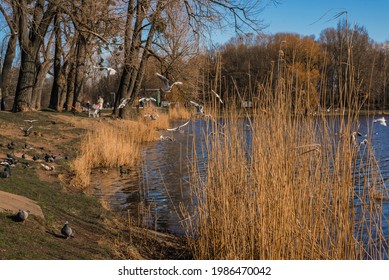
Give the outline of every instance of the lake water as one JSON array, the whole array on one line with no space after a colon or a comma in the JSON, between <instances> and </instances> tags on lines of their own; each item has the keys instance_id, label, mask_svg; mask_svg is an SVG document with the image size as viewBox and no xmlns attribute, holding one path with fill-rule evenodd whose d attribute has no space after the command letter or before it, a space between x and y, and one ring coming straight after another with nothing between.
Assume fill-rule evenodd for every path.
<instances>
[{"instance_id":1,"label":"lake water","mask_svg":"<svg viewBox=\"0 0 389 280\"><path fill-rule=\"evenodd\" d=\"M166 131L162 134L174 137L175 141L160 141L144 146L142 153L144 161L140 168L133 170L128 174L120 176L119 171L115 170L96 180L93 184L105 187L95 187L95 195L104 197L114 211L129 213L133 220L150 228L183 236L184 232L180 225L180 205L188 206L191 202L191 195L188 180L188 166L192 160L193 149L196 149L200 171L206 174L207 154L203 151L207 121L200 119L191 121L184 129L184 133L171 133ZM389 184L389 127L373 124L373 117L361 116L359 120L361 133L371 135L370 143L374 150L385 185ZM383 213L389 213L389 203L383 202ZM384 227L385 232L389 231L386 221ZM174 123L173 125L181 125L183 121ZM387 221L387 216L383 216L384 220ZM357 139L362 141L364 137ZM360 156L364 156L362 151Z\"/></svg>"}]
</instances>

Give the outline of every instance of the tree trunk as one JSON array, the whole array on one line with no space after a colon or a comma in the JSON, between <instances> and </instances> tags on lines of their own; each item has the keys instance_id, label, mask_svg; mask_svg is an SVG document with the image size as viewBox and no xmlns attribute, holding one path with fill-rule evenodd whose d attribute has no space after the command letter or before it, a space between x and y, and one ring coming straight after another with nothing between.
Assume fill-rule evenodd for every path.
<instances>
[{"instance_id":1,"label":"tree trunk","mask_svg":"<svg viewBox=\"0 0 389 280\"><path fill-rule=\"evenodd\" d=\"M83 96L83 90L84 84L86 55L87 41L85 37L81 34L80 33L77 44L76 63L75 77L74 88L73 107L78 108L81 104L81 103Z\"/></svg>"},{"instance_id":2,"label":"tree trunk","mask_svg":"<svg viewBox=\"0 0 389 280\"><path fill-rule=\"evenodd\" d=\"M36 79L33 89L33 94L31 104L31 109L34 110L41 110L42 92L43 88L45 80L46 80L46 76L50 68L51 64L49 60L45 60L38 68Z\"/></svg>"},{"instance_id":3,"label":"tree trunk","mask_svg":"<svg viewBox=\"0 0 389 280\"><path fill-rule=\"evenodd\" d=\"M41 47L44 42L44 38L57 8L56 0L45 5L45 0L36 0L34 9L33 10L33 20L31 26L28 21L28 14L30 1L24 0L19 0L17 8L18 30L19 42L21 51L21 62L17 86L13 108L13 112L23 112L31 110L32 92L35 82L36 74L36 66L39 60L39 52ZM46 11L43 10L46 6Z\"/></svg>"},{"instance_id":4,"label":"tree trunk","mask_svg":"<svg viewBox=\"0 0 389 280\"><path fill-rule=\"evenodd\" d=\"M12 70L12 66L15 55L16 45L17 41L17 37L16 34L11 34L8 43L7 48L4 59L2 71L0 79L1 79L0 100L0 111L5 110L4 106L5 102L5 98L9 96L10 94L9 89L11 78Z\"/></svg>"},{"instance_id":5,"label":"tree trunk","mask_svg":"<svg viewBox=\"0 0 389 280\"><path fill-rule=\"evenodd\" d=\"M75 64L73 61L71 62L69 62L69 70L66 81L67 86L66 91L66 96L65 105L66 111L71 111L72 109L73 102L74 98L75 78L76 69Z\"/></svg>"},{"instance_id":6,"label":"tree trunk","mask_svg":"<svg viewBox=\"0 0 389 280\"><path fill-rule=\"evenodd\" d=\"M36 55L32 55L22 48L21 51L21 63L16 91L13 108L13 112L25 112L31 110L31 104L32 92L35 82L35 76L36 72L35 63L35 59Z\"/></svg>"},{"instance_id":7,"label":"tree trunk","mask_svg":"<svg viewBox=\"0 0 389 280\"><path fill-rule=\"evenodd\" d=\"M59 111L60 99L59 92L60 90L59 85L59 81L61 69L61 62L62 46L62 42L60 24L59 16L58 14L54 16L54 26L55 24L54 30L56 38L55 41L54 65L54 78L51 92L50 99L49 108Z\"/></svg>"}]
</instances>

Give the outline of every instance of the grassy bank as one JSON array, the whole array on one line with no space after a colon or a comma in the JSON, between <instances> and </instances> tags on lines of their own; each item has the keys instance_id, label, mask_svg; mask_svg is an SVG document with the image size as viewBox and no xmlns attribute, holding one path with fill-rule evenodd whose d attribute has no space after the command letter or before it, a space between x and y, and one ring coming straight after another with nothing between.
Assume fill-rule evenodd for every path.
<instances>
[{"instance_id":1,"label":"grassy bank","mask_svg":"<svg viewBox=\"0 0 389 280\"><path fill-rule=\"evenodd\" d=\"M10 178L0 180L0 190L20 195L35 200L42 209L45 219L31 215L24 224L15 221L15 213L10 211L0 213L0 259L154 259L181 258L185 257L181 242L176 238L131 226L131 233L129 229L129 221L104 208L98 199L87 195L79 188L74 188L71 183L75 175L72 168L82 153L82 143L102 127L114 127L109 118L95 119L88 118L86 114L75 116L65 113L39 112L14 114L7 112L0 112L0 158L6 158L6 153L13 153L21 160L12 170L12 174ZM75 237L68 240L62 238L60 231L65 221L68 221L75 232ZM42 159L45 153L56 155L55 163L47 163ZM24 136L20 128L33 126L30 136ZM47 171L41 167L41 163L50 164L56 168L52 171ZM115 125L120 128L127 127L126 122L117 121ZM137 123L127 128L134 132L138 132ZM14 150L9 150L6 145L14 141ZM37 155L41 156L39 160L31 159ZM24 120L36 120L30 124ZM20 159L24 152L26 159ZM99 159L104 154L98 154ZM131 162L122 162L127 165ZM131 156L135 153L132 149ZM28 164L27 168L23 167Z\"/></svg>"}]
</instances>

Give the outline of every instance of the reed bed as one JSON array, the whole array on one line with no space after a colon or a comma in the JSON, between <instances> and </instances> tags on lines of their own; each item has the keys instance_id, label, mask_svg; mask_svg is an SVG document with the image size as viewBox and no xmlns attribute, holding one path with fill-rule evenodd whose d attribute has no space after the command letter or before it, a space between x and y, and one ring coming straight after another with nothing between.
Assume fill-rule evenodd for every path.
<instances>
[{"instance_id":1,"label":"reed bed","mask_svg":"<svg viewBox=\"0 0 389 280\"><path fill-rule=\"evenodd\" d=\"M154 127L148 124L156 122L151 121L134 121L123 120L119 121L101 122L87 131L85 136L82 140L80 146L79 155L72 163L71 167L74 172L74 176L71 183L74 187L84 189L89 186L91 170L94 168L112 168L121 165L134 166L140 159L140 145L145 142L157 140L157 136Z\"/></svg>"},{"instance_id":2,"label":"reed bed","mask_svg":"<svg viewBox=\"0 0 389 280\"><path fill-rule=\"evenodd\" d=\"M272 109L268 108L255 112L246 126L236 113L230 113L225 121L226 125L223 132L219 132L219 128L209 128L216 132L209 136L203 151L208 153L207 176L200 175L200 168L194 159L190 180L197 207L192 215L187 214L186 224L188 240L196 259L362 259L366 258L379 259L387 257L387 237L384 232L384 217L382 211L382 200L373 196L377 188L382 190L384 185L373 152L369 146L354 146L350 141L350 136L354 128L353 121L345 123L329 122L326 116L310 117L296 116L286 109L277 106ZM360 148L365 148L362 158Z\"/></svg>"},{"instance_id":3,"label":"reed bed","mask_svg":"<svg viewBox=\"0 0 389 280\"><path fill-rule=\"evenodd\" d=\"M196 149L193 149L193 162L190 167L190 182L195 209L182 208L184 227L187 231L187 239L195 259L317 259L387 259L388 244L387 217L383 210L384 201L388 199L388 193L370 142L366 145L357 145L351 141L351 133L357 130L360 110L363 100L353 97L359 90L354 80L352 66L346 74L347 79L341 86L345 89L339 103L331 105L338 108L338 114L329 115L318 107L308 106L309 89L301 90L304 86L293 72L293 67L286 67L281 56L278 63L278 77L272 72L268 81L263 84L258 92L248 89L248 95L255 97L250 99L256 106L249 112L236 110L236 104L223 109L223 127L218 120L211 122L206 130L206 140L202 152L207 154L206 166L198 166ZM231 96L238 96L237 104L243 101L239 90L236 86ZM213 116L221 115L217 105L210 109ZM321 92L323 101L326 93ZM205 168L207 175L201 174Z\"/></svg>"}]
</instances>

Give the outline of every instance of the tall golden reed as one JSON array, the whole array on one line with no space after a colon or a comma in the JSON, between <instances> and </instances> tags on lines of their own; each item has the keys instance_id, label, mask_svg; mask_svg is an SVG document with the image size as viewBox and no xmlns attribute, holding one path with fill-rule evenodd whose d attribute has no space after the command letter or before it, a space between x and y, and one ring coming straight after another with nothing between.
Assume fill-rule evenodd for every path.
<instances>
[{"instance_id":1,"label":"tall golden reed","mask_svg":"<svg viewBox=\"0 0 389 280\"><path fill-rule=\"evenodd\" d=\"M244 116L249 125L244 124L240 113L233 108L227 108L224 118L225 128L212 122L209 131L216 132L208 135L203 151L209 157L206 166L198 166L196 150L191 168L190 181L195 203L194 211L183 210L188 242L196 259L337 259L380 259L387 258L388 243L384 228L387 221L382 210L383 202L388 196L371 144L355 145L350 141L352 132L357 130L360 105L352 99L353 83L348 83L348 110L341 105L338 111L343 113L338 116L328 116L325 111L307 111L304 102L292 106L295 93L290 86L294 77L286 75L274 83L270 83L264 88L268 99L262 99L258 106ZM207 169L206 177L200 172Z\"/></svg>"},{"instance_id":2,"label":"tall golden reed","mask_svg":"<svg viewBox=\"0 0 389 280\"><path fill-rule=\"evenodd\" d=\"M314 117L295 116L283 108L275 107L264 112L258 111L253 114L249 126L245 126L237 114L231 114L227 117L225 131L210 135L204 151L208 153L207 174L205 178L200 172L203 167L198 167L195 159L192 167L191 182L197 207L193 216L187 215L188 239L196 258L201 259L339 259L384 258L387 241L383 228L382 197L378 199L371 193L377 189L382 190L383 180L379 176L379 170L370 146L354 146L349 140L354 127L352 122L340 124L324 116ZM250 130L251 137L247 136L246 130ZM381 190L380 195L388 198ZM248 149L247 142L251 141Z\"/></svg>"}]
</instances>

